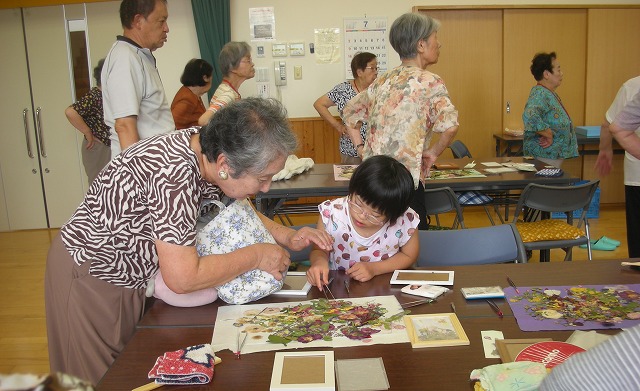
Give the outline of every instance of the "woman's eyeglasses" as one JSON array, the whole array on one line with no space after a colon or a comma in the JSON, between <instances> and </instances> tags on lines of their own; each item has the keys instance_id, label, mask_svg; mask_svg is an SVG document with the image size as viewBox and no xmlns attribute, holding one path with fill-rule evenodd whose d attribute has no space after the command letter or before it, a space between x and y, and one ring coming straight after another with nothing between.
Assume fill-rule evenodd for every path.
<instances>
[{"instance_id":1,"label":"woman's eyeglasses","mask_svg":"<svg viewBox=\"0 0 640 391\"><path fill-rule=\"evenodd\" d=\"M378 72L379 67L378 69L378 67L366 66L365 69L370 69L375 72Z\"/></svg>"},{"instance_id":2,"label":"woman's eyeglasses","mask_svg":"<svg viewBox=\"0 0 640 391\"><path fill-rule=\"evenodd\" d=\"M384 224L384 220L378 217L372 215L368 212L367 212L360 206L350 199L348 202L350 206L352 211L366 218L366 220L373 224L378 225L382 225Z\"/></svg>"}]
</instances>

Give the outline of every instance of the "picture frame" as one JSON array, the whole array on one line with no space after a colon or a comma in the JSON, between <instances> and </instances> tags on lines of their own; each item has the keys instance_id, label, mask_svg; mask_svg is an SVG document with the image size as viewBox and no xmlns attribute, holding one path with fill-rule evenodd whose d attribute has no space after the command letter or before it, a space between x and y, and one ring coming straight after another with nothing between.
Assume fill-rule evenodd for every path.
<instances>
[{"instance_id":1,"label":"picture frame","mask_svg":"<svg viewBox=\"0 0 640 391\"><path fill-rule=\"evenodd\" d=\"M313 351L297 352L285 351L275 353L274 362L270 387L270 391L301 391L305 390L324 391L335 391L334 351Z\"/></svg>"},{"instance_id":2,"label":"picture frame","mask_svg":"<svg viewBox=\"0 0 640 391\"><path fill-rule=\"evenodd\" d=\"M358 165L333 164L334 174L334 181L349 181L354 172Z\"/></svg>"},{"instance_id":3,"label":"picture frame","mask_svg":"<svg viewBox=\"0 0 640 391\"><path fill-rule=\"evenodd\" d=\"M305 272L289 271L285 277L282 289L275 292L271 295L294 296L306 296L311 288L312 286L308 281Z\"/></svg>"},{"instance_id":4,"label":"picture frame","mask_svg":"<svg viewBox=\"0 0 640 391\"><path fill-rule=\"evenodd\" d=\"M395 270L391 279L390 284L412 285L413 284L422 285L426 284L435 285L453 285L454 281L454 271L415 270Z\"/></svg>"},{"instance_id":5,"label":"picture frame","mask_svg":"<svg viewBox=\"0 0 640 391\"><path fill-rule=\"evenodd\" d=\"M404 320L409 339L413 348L437 347L448 346L456 346L469 345L470 342L458 318L455 313L434 313L436 314L405 315Z\"/></svg>"}]
</instances>

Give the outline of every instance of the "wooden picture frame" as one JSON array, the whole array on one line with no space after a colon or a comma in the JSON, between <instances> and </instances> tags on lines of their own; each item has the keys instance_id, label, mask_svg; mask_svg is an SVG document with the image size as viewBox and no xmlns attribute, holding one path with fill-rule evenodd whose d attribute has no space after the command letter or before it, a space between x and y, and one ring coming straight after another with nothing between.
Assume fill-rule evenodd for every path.
<instances>
[{"instance_id":1,"label":"wooden picture frame","mask_svg":"<svg viewBox=\"0 0 640 391\"><path fill-rule=\"evenodd\" d=\"M358 165L336 164L333 165L334 173L334 180L339 181L349 181L354 172Z\"/></svg>"},{"instance_id":2,"label":"wooden picture frame","mask_svg":"<svg viewBox=\"0 0 640 391\"><path fill-rule=\"evenodd\" d=\"M270 391L301 391L305 390L326 391L335 391L334 351L316 351L294 352L286 351L284 352L276 352L275 355L270 387Z\"/></svg>"},{"instance_id":3,"label":"wooden picture frame","mask_svg":"<svg viewBox=\"0 0 640 391\"><path fill-rule=\"evenodd\" d=\"M413 285L413 284L422 285L426 284L435 285L454 285L454 271L415 270L395 270L391 279L390 284Z\"/></svg>"},{"instance_id":4,"label":"wooden picture frame","mask_svg":"<svg viewBox=\"0 0 640 391\"><path fill-rule=\"evenodd\" d=\"M438 313L434 314L406 315L404 319L408 335L413 348L452 346L469 345L470 342L460 322L455 313Z\"/></svg>"}]
</instances>

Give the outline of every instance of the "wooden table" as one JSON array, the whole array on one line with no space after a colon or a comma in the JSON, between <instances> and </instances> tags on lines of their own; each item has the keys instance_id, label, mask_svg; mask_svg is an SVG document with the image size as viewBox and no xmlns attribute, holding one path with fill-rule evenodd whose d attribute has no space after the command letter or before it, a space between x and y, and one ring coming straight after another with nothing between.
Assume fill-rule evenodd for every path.
<instances>
[{"instance_id":1,"label":"wooden table","mask_svg":"<svg viewBox=\"0 0 640 391\"><path fill-rule=\"evenodd\" d=\"M286 180L274 182L266 193L259 193L255 198L256 208L271 219L285 201L299 198L320 196L330 198L348 195L348 181L338 181L334 180L333 164L317 164L306 172ZM537 169L541 169L545 164L535 160L524 160L520 157L507 158L503 157L475 160L475 169L488 176L480 178L469 178L426 181L425 188L431 188L449 186L455 191L497 191L522 190L527 184L532 183L567 185L581 180L567 173L555 178L551 178L536 176L534 172L525 172L521 171L496 174L484 172L487 167L483 166L481 162L530 162L535 164ZM438 159L439 163L453 162L459 167L463 167L473 159L463 158L465 159Z\"/></svg>"},{"instance_id":2,"label":"wooden table","mask_svg":"<svg viewBox=\"0 0 640 391\"><path fill-rule=\"evenodd\" d=\"M492 135L495 140L495 151L497 157L502 157L523 156L523 136L514 136L502 133L496 133ZM599 152L598 148L600 140L600 137L590 137L580 134L576 134L576 138L578 146L579 155L597 155ZM621 154L625 152L614 139L613 141L613 152L616 154Z\"/></svg>"},{"instance_id":3,"label":"wooden table","mask_svg":"<svg viewBox=\"0 0 640 391\"><path fill-rule=\"evenodd\" d=\"M412 349L409 343L333 349L336 359L382 357L392 390L415 390L420 389L459 390L472 389L468 380L471 370L498 363L499 359L485 359L480 334L481 330L501 330L506 338L536 338L549 337L562 342L569 337L571 331L537 332L524 332L519 329L508 304L503 300L494 300L506 315L499 319L484 301L465 301L460 293L460 287L497 285L506 286L507 274L519 286L540 286L639 283L640 274L620 265L620 260L585 261L445 267L434 267L429 269L455 271L453 291L442 296L436 303L412 308L412 313L428 313L451 312L450 303L455 303L457 314L471 342L470 346ZM98 385L99 390L127 390L148 383L147 374L157 358L165 352L197 344L210 342L216 315L220 303L194 308L174 308L157 300L148 311L131 341ZM241 360L236 360L231 351L218 352L223 361L216 370L212 383L204 386L181 386L174 389L187 390L267 390L269 385L275 352L262 352L243 355ZM378 276L367 283L351 283L351 297L395 294L401 302L413 300L413 296L399 293L400 286L389 286L391 274ZM341 298L348 297L343 287L344 274L337 273L331 287L335 296ZM298 301L302 298L264 298L260 302ZM320 297L320 293L313 287L306 299ZM164 386L168 391L175 388ZM609 334L618 330L607 330Z\"/></svg>"}]
</instances>

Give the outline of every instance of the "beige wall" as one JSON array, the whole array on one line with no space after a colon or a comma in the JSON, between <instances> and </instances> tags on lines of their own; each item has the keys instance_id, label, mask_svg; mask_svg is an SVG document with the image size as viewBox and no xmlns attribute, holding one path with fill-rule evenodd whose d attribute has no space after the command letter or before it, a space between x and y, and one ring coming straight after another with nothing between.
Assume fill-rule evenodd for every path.
<instances>
[{"instance_id":1,"label":"beige wall","mask_svg":"<svg viewBox=\"0 0 640 391\"><path fill-rule=\"evenodd\" d=\"M308 44L314 42L313 28L339 27L342 33L343 17L386 17L388 26L401 14L412 10L414 6L428 5L433 6L483 5L487 2L470 0L464 1L444 0L418 1L414 0L378 1L326 0L322 2L307 0L272 0L268 2L253 0L233 0L231 4L232 40L249 42L253 48L253 56L256 67L267 67L269 71L271 97L276 95L276 88L273 81L271 42L264 42L266 54L264 58L257 58L255 54L256 42L251 42L249 26L249 8L271 6L275 8L275 32L276 42L304 41L306 52L305 57L295 57L277 58L286 60L288 81L286 86L281 87L282 100L287 108L291 117L314 117L319 116L312 106L316 98L325 93L336 84L344 80L344 61L334 64L316 64L314 55L309 54ZM490 4L499 5L550 5L557 6L557 1L542 1L494 0ZM587 4L640 4L639 0L631 1L583 0L579 1L563 0L562 4L572 5ZM243 96L257 95L255 78L244 83L240 90ZM399 64L399 58L389 45L388 49L389 67ZM293 67L301 64L303 77L301 80L293 80ZM440 58L447 55L447 42L444 40Z\"/></svg>"}]
</instances>

